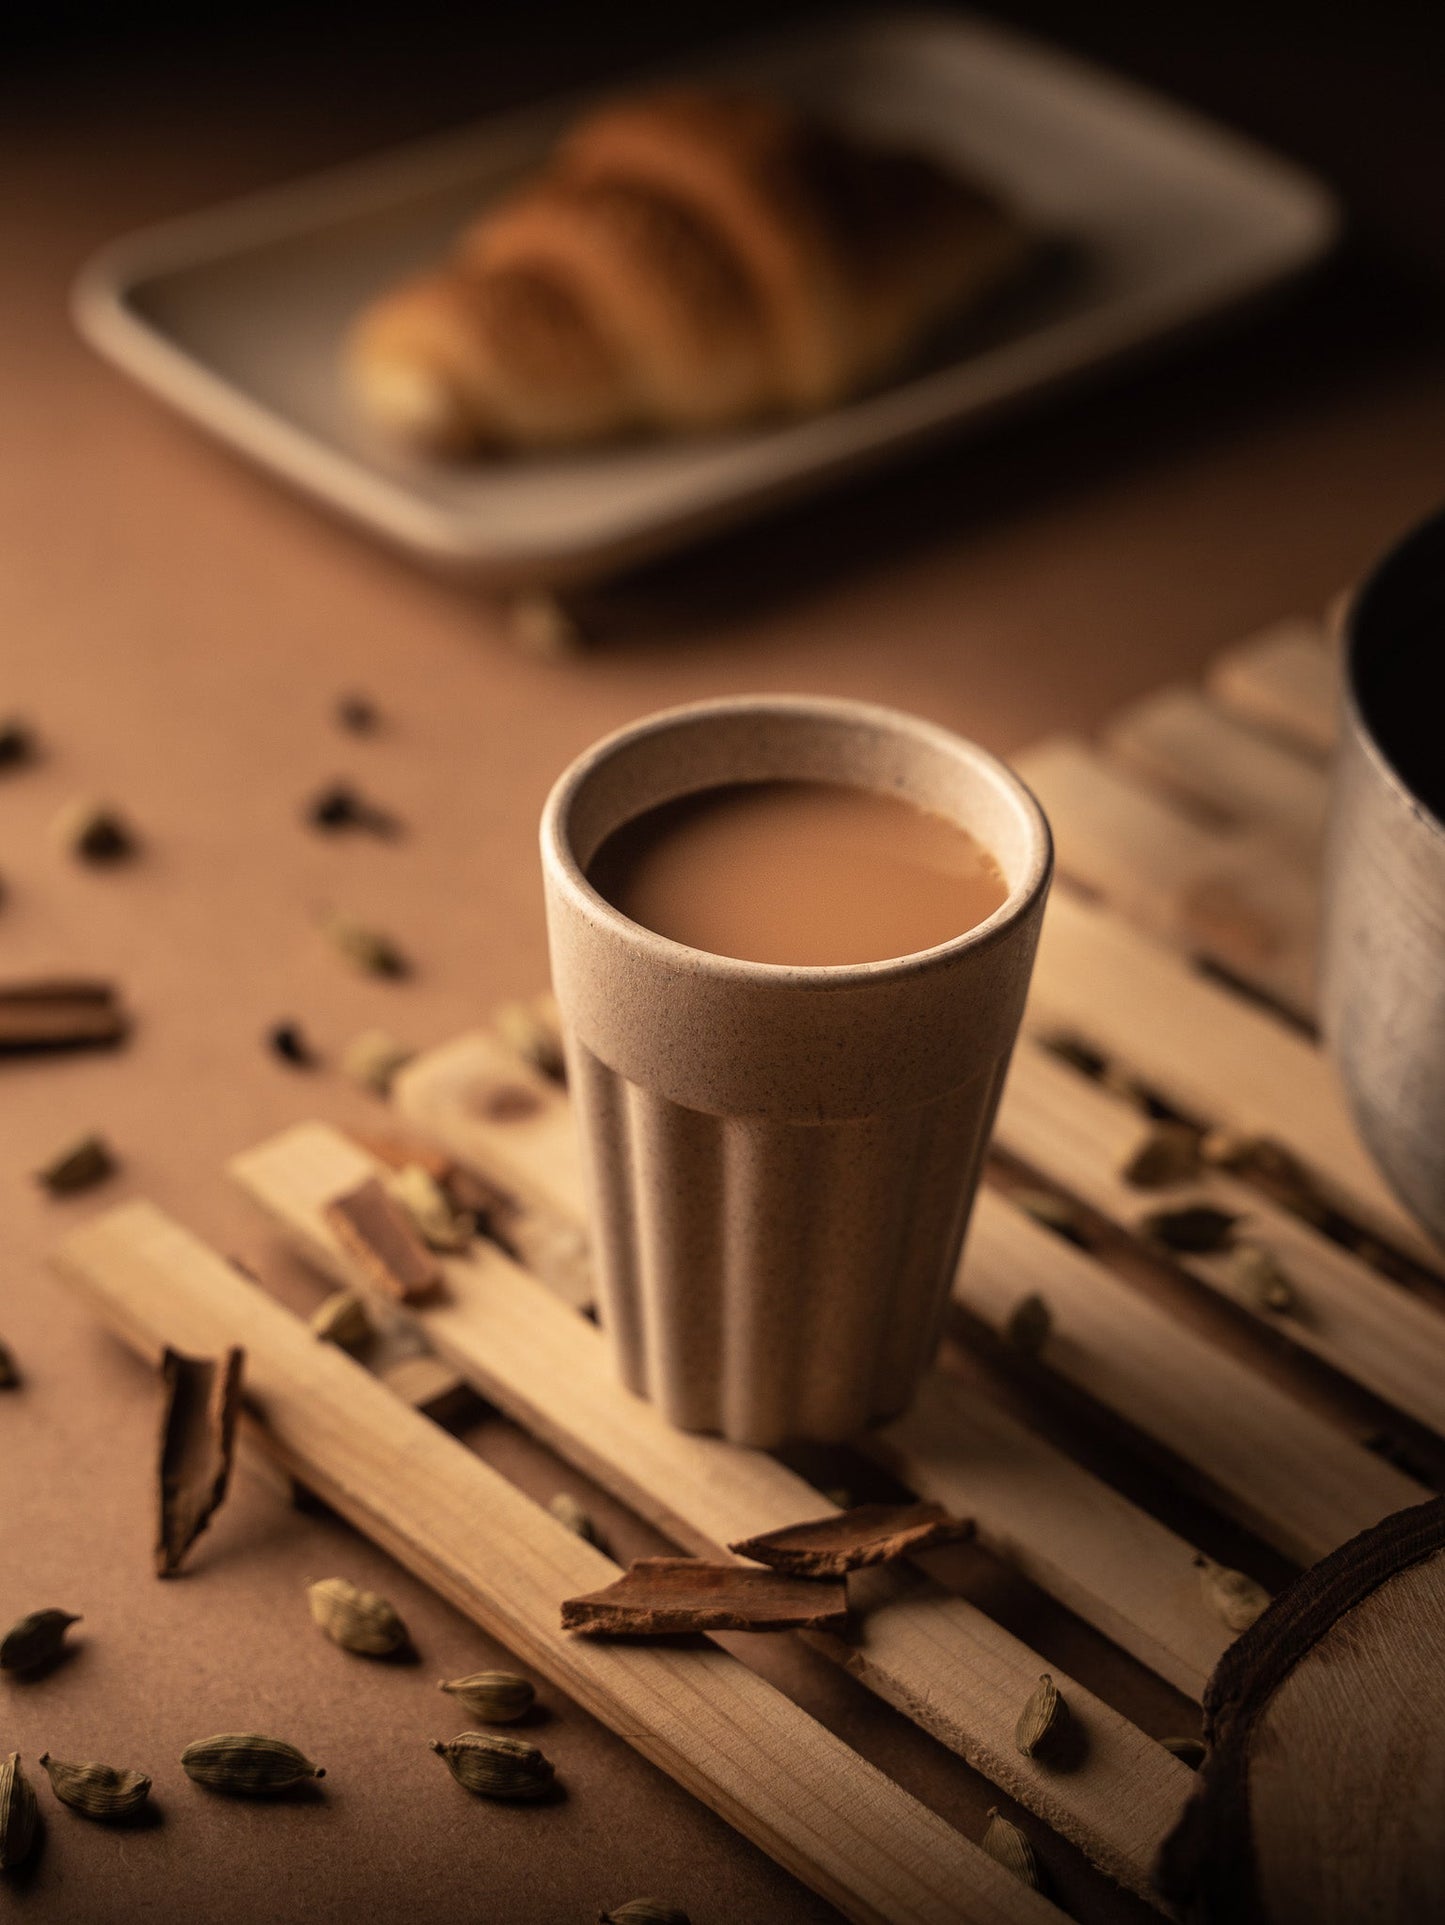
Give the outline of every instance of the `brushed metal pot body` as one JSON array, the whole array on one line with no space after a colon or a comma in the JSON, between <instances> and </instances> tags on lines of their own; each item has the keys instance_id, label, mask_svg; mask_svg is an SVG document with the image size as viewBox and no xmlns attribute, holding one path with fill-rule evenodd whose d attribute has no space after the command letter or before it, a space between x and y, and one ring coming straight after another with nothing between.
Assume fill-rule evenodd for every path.
<instances>
[{"instance_id":1,"label":"brushed metal pot body","mask_svg":"<svg viewBox=\"0 0 1445 1925\"><path fill-rule=\"evenodd\" d=\"M1333 781L1326 853L1322 996L1323 1027L1364 1141L1404 1203L1445 1246L1445 824L1397 766L1403 689L1438 720L1440 758L1430 788L1438 795L1445 747L1445 514L1422 526L1387 556L1356 597L1346 625L1340 746ZM1419 780L1418 723L1411 768Z\"/></svg>"}]
</instances>

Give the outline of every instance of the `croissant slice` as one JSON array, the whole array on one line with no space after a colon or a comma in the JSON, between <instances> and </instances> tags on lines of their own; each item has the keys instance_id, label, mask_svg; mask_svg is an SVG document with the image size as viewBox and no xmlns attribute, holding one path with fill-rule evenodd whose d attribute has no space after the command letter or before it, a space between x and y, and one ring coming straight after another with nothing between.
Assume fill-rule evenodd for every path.
<instances>
[{"instance_id":1,"label":"croissant slice","mask_svg":"<svg viewBox=\"0 0 1445 1925\"><path fill-rule=\"evenodd\" d=\"M754 291L724 241L689 209L655 186L605 178L585 183L549 177L530 191L492 210L462 238L461 261L479 275L518 268L543 273L567 288L626 367L648 418L663 427L704 428L745 418L773 404L772 350Z\"/></svg>"},{"instance_id":2,"label":"croissant slice","mask_svg":"<svg viewBox=\"0 0 1445 1925\"><path fill-rule=\"evenodd\" d=\"M719 90L675 89L598 108L573 127L539 180L490 208L465 232L449 264L384 296L363 314L348 343L348 365L363 408L405 440L433 448L576 446L643 430L690 432L829 405L890 373L944 319L974 302L1009 274L1026 247L1021 228L995 200L920 155L882 148L828 127L776 100Z\"/></svg>"},{"instance_id":3,"label":"croissant slice","mask_svg":"<svg viewBox=\"0 0 1445 1925\"><path fill-rule=\"evenodd\" d=\"M638 424L642 412L619 359L568 290L536 274L512 270L480 276L454 265L403 285L368 308L348 343L348 368L359 399L372 418L406 442L441 452L461 452L484 445L563 446L615 436Z\"/></svg>"}]
</instances>

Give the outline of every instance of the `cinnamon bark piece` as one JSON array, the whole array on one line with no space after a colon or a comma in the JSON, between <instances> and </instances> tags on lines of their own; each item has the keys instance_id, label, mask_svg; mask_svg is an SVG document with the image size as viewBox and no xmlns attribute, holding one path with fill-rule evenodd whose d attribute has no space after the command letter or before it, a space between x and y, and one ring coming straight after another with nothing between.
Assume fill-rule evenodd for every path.
<instances>
[{"instance_id":1,"label":"cinnamon bark piece","mask_svg":"<svg viewBox=\"0 0 1445 1925\"><path fill-rule=\"evenodd\" d=\"M939 1503L919 1502L899 1505L864 1504L830 1516L765 1533L730 1545L730 1550L793 1576L811 1578L840 1578L850 1571L888 1562L937 1545L968 1540L975 1534L974 1521L953 1516Z\"/></svg>"},{"instance_id":2,"label":"cinnamon bark piece","mask_svg":"<svg viewBox=\"0 0 1445 1925\"><path fill-rule=\"evenodd\" d=\"M349 1256L354 1259L370 1286L398 1303L422 1301L439 1288L443 1276L439 1264L413 1226L403 1207L391 1197L375 1176L326 1206L325 1219Z\"/></svg>"},{"instance_id":3,"label":"cinnamon bark piece","mask_svg":"<svg viewBox=\"0 0 1445 1925\"><path fill-rule=\"evenodd\" d=\"M127 1021L112 984L101 980L56 978L0 984L0 1053L104 1045L120 1041L126 1033Z\"/></svg>"},{"instance_id":4,"label":"cinnamon bark piece","mask_svg":"<svg viewBox=\"0 0 1445 1925\"><path fill-rule=\"evenodd\" d=\"M159 1471L160 1513L155 1559L158 1576L172 1577L226 1495L233 1458L237 1418L239 1414L244 1351L233 1347L220 1359L189 1357L167 1347L163 1359L164 1404Z\"/></svg>"},{"instance_id":5,"label":"cinnamon bark piece","mask_svg":"<svg viewBox=\"0 0 1445 1925\"><path fill-rule=\"evenodd\" d=\"M767 1631L791 1628L840 1629L846 1623L847 1595L843 1583L790 1577L776 1572L686 1558L658 1557L635 1560L621 1578L599 1591L563 1601L562 1628L588 1634L633 1637L718 1630Z\"/></svg>"}]
</instances>

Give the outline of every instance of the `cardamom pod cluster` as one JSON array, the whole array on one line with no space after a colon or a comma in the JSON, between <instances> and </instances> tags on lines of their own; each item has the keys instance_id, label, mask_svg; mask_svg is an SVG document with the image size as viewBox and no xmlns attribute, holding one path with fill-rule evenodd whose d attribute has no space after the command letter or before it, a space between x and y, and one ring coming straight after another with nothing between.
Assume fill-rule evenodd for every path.
<instances>
[{"instance_id":1,"label":"cardamom pod cluster","mask_svg":"<svg viewBox=\"0 0 1445 1925\"><path fill-rule=\"evenodd\" d=\"M123 1820L134 1816L144 1805L151 1789L152 1779L138 1770L124 1769L97 1762L68 1763L52 1759L48 1752L41 1755L39 1762L48 1775L55 1794L60 1801L83 1816L101 1820Z\"/></svg>"},{"instance_id":2,"label":"cardamom pod cluster","mask_svg":"<svg viewBox=\"0 0 1445 1925\"><path fill-rule=\"evenodd\" d=\"M8 1870L20 1864L29 1856L35 1845L39 1828L38 1800L22 1769L19 1753L12 1753L0 1763L0 1871Z\"/></svg>"},{"instance_id":3,"label":"cardamom pod cluster","mask_svg":"<svg viewBox=\"0 0 1445 1925\"><path fill-rule=\"evenodd\" d=\"M654 1898L644 1897L628 1901L617 1907L599 1913L599 1925L691 1925L688 1913Z\"/></svg>"},{"instance_id":4,"label":"cardamom pod cluster","mask_svg":"<svg viewBox=\"0 0 1445 1925\"><path fill-rule=\"evenodd\" d=\"M181 1765L192 1780L214 1790L242 1796L272 1796L288 1791L304 1782L321 1778L326 1774L291 1744L254 1733L225 1733L191 1743L182 1754Z\"/></svg>"},{"instance_id":5,"label":"cardamom pod cluster","mask_svg":"<svg viewBox=\"0 0 1445 1925\"><path fill-rule=\"evenodd\" d=\"M390 1656L410 1643L406 1626L393 1606L379 1594L360 1588L343 1578L329 1578L312 1583L306 1589L313 1622L335 1643L351 1653L376 1657Z\"/></svg>"},{"instance_id":6,"label":"cardamom pod cluster","mask_svg":"<svg viewBox=\"0 0 1445 1925\"><path fill-rule=\"evenodd\" d=\"M1043 1674L1021 1711L1015 1730L1015 1745L1022 1755L1031 1758L1047 1748L1052 1738L1056 1737L1067 1715L1063 1699L1049 1674Z\"/></svg>"},{"instance_id":7,"label":"cardamom pod cluster","mask_svg":"<svg viewBox=\"0 0 1445 1925\"><path fill-rule=\"evenodd\" d=\"M1021 1829L999 1813L996 1808L990 1808L988 1814L989 1821L981 1841L982 1849L1023 1883L1040 1892L1045 1889L1043 1872L1031 1841Z\"/></svg>"},{"instance_id":8,"label":"cardamom pod cluster","mask_svg":"<svg viewBox=\"0 0 1445 1925\"><path fill-rule=\"evenodd\" d=\"M543 1797L554 1787L554 1766L538 1748L518 1738L489 1733L466 1731L447 1743L433 1741L430 1748L445 1761L454 1778L466 1789L478 1795L498 1799L528 1800Z\"/></svg>"},{"instance_id":9,"label":"cardamom pod cluster","mask_svg":"<svg viewBox=\"0 0 1445 1925\"><path fill-rule=\"evenodd\" d=\"M456 1680L439 1682L439 1688L456 1698L470 1716L488 1724L504 1724L518 1721L532 1708L536 1695L533 1685L520 1675L498 1670L486 1670Z\"/></svg>"},{"instance_id":10,"label":"cardamom pod cluster","mask_svg":"<svg viewBox=\"0 0 1445 1925\"><path fill-rule=\"evenodd\" d=\"M54 1661L60 1655L68 1626L80 1620L78 1616L59 1609L47 1608L27 1614L12 1626L0 1641L0 1669L18 1671L37 1669Z\"/></svg>"}]
</instances>

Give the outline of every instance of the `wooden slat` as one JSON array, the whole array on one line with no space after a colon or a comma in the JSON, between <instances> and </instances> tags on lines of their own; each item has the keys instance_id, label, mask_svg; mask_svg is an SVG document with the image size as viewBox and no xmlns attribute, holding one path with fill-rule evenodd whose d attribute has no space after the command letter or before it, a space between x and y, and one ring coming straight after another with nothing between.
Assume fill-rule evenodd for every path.
<instances>
[{"instance_id":1,"label":"wooden slat","mask_svg":"<svg viewBox=\"0 0 1445 1925\"><path fill-rule=\"evenodd\" d=\"M1308 1564L1394 1510L1423 1500L1430 1493L1265 1379L1187 1328L1087 1254L1035 1223L997 1193L986 1189L978 1197L954 1299L1001 1336L1021 1298L1037 1292L1049 1306L1054 1325L1041 1359L1050 1370L1170 1452L1177 1477L1201 1490L1217 1507L1301 1564Z\"/></svg>"},{"instance_id":2,"label":"wooden slat","mask_svg":"<svg viewBox=\"0 0 1445 1925\"><path fill-rule=\"evenodd\" d=\"M1165 1202L1202 1201L1241 1216L1240 1235L1260 1241L1278 1258L1298 1298L1298 1314L1279 1316L1253 1302L1224 1254L1176 1254L1172 1261L1254 1317L1428 1427L1445 1435L1445 1318L1249 1185L1219 1171L1205 1170L1166 1196L1132 1187L1120 1174L1152 1128L1135 1107L1026 1038L1015 1053L997 1123L996 1140L1007 1150L1117 1224L1131 1229L1145 1212Z\"/></svg>"},{"instance_id":3,"label":"wooden slat","mask_svg":"<svg viewBox=\"0 0 1445 1925\"><path fill-rule=\"evenodd\" d=\"M1313 876L1265 838L1207 828L1078 741L1059 736L1018 757L1018 767L1051 818L1060 873L1103 898L1132 921L1187 953L1207 958L1306 1019L1313 1010L1319 895Z\"/></svg>"},{"instance_id":4,"label":"wooden slat","mask_svg":"<svg viewBox=\"0 0 1445 1925\"><path fill-rule=\"evenodd\" d=\"M1332 1067L1323 1053L1277 1018L1201 976L1166 946L1064 888L1055 888L1047 911L1024 1023L1034 1034L1075 1034L1141 1077L1186 1115L1274 1138L1302 1161L1325 1196L1348 1216L1435 1269L1445 1260L1393 1196L1362 1146L1348 1118Z\"/></svg>"},{"instance_id":5,"label":"wooden slat","mask_svg":"<svg viewBox=\"0 0 1445 1925\"><path fill-rule=\"evenodd\" d=\"M409 1409L334 1346L316 1341L301 1322L153 1206L133 1202L93 1220L63 1242L56 1263L105 1321L141 1353L154 1359L166 1344L204 1356L234 1342L246 1348L247 1405L283 1466L433 1587L854 1920L915 1925L1023 1925L1059 1918L1056 1911L715 1644L688 1650L577 1640L559 1630L562 1599L607 1583L618 1574L612 1561L548 1515L437 1425Z\"/></svg>"},{"instance_id":6,"label":"wooden slat","mask_svg":"<svg viewBox=\"0 0 1445 1925\"><path fill-rule=\"evenodd\" d=\"M1252 827L1278 838L1304 860L1315 864L1322 844L1328 796L1327 779L1319 764L1246 726L1191 687L1178 686L1161 689L1124 709L1102 731L1102 743L1111 757L1174 794L1215 811L1239 828Z\"/></svg>"},{"instance_id":7,"label":"wooden slat","mask_svg":"<svg viewBox=\"0 0 1445 1925\"><path fill-rule=\"evenodd\" d=\"M766 1454L674 1429L651 1404L625 1391L613 1376L601 1332L569 1311L495 1248L481 1243L469 1256L447 1260L445 1299L413 1312L427 1340L467 1381L688 1550L715 1556L730 1542L824 1514L831 1508L808 1484ZM1060 1679L1074 1716L1089 1736L1087 1762L1065 1775L1019 1755L1012 1736L1018 1713L1044 1662L974 1607L917 1577L878 1573L867 1583L874 1602L859 1642L817 1637L810 1640L1036 1812L1119 1881L1146 1895L1155 1851L1189 1787L1157 1745L1074 1682ZM234 1160L232 1173L311 1258L334 1275L349 1267L325 1217L326 1199L365 1177L365 1156L331 1129L312 1124L295 1128Z\"/></svg>"},{"instance_id":8,"label":"wooden slat","mask_svg":"<svg viewBox=\"0 0 1445 1925\"><path fill-rule=\"evenodd\" d=\"M1195 1548L978 1392L934 1371L905 1415L862 1443L912 1489L976 1519L980 1541L1052 1596L1196 1701L1232 1636L1205 1603L1199 1586Z\"/></svg>"},{"instance_id":9,"label":"wooden slat","mask_svg":"<svg viewBox=\"0 0 1445 1925\"><path fill-rule=\"evenodd\" d=\"M1002 1412L939 1383L926 1402L934 1422L913 1413L876 1441L920 1494L962 1502L978 1522L981 1537L1067 1606L1186 1692L1197 1697L1221 1647L1196 1595L1183 1600L1179 1576L1195 1555L1190 1547L1043 1439L1018 1426ZM487 1148L476 1140L462 1096L473 1082L506 1072L505 1048L494 1038L479 1032L417 1058L401 1096L410 1116L459 1156L483 1163ZM530 1174L553 1212L580 1220L586 1209L574 1168L538 1162ZM556 1090L550 1100L565 1114L568 1100Z\"/></svg>"},{"instance_id":10,"label":"wooden slat","mask_svg":"<svg viewBox=\"0 0 1445 1925\"><path fill-rule=\"evenodd\" d=\"M1247 722L1322 758L1332 752L1338 733L1338 674L1335 656L1320 625L1299 617L1279 622L1216 657L1206 681L1210 693L1222 705Z\"/></svg>"}]
</instances>

